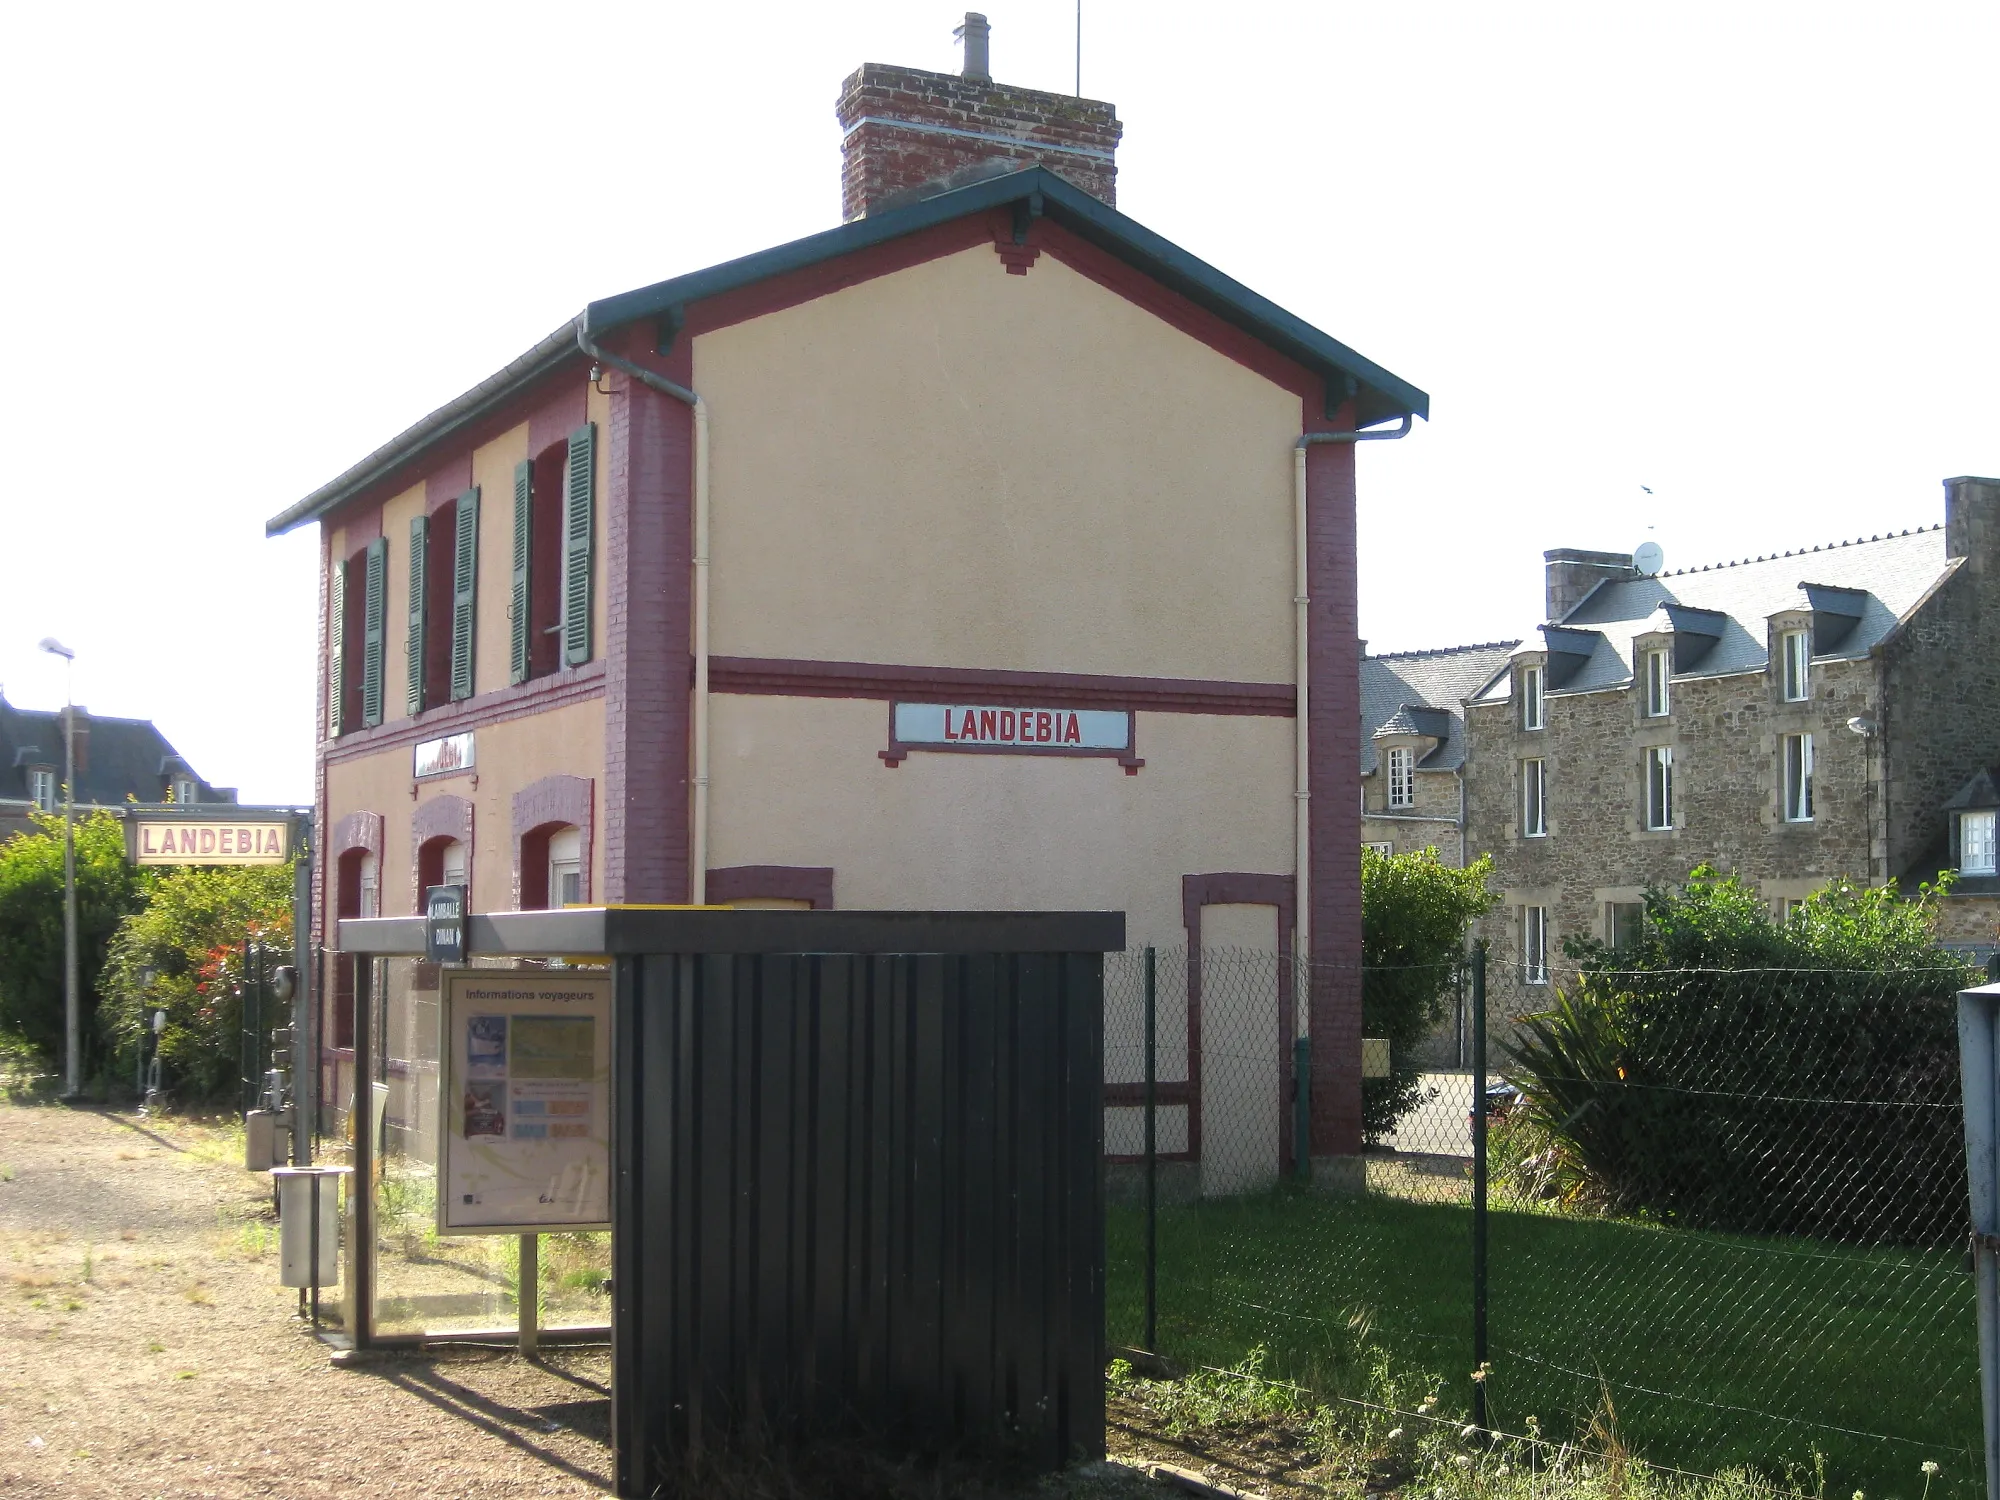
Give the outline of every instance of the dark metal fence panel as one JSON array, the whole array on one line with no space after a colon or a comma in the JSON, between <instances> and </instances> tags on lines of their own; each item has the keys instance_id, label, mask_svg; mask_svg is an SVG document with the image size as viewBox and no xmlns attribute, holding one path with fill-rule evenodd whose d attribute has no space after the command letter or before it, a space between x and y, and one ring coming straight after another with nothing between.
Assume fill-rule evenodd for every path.
<instances>
[{"instance_id":1,"label":"dark metal fence panel","mask_svg":"<svg viewBox=\"0 0 2000 1500\"><path fill-rule=\"evenodd\" d=\"M647 1493L667 1463L725 1442L865 1433L921 1446L1010 1448L1045 1466L1103 1453L1102 957L1098 954L978 953L951 955L760 954L643 956L618 960L615 1161L616 1434L622 1493Z\"/></svg>"}]
</instances>

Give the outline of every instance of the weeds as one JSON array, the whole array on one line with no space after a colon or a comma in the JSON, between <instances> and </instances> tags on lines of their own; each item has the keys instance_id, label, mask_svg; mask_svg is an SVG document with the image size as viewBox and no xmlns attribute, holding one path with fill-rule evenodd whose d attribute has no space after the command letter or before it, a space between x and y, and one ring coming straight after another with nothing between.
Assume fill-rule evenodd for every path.
<instances>
[{"instance_id":1,"label":"weeds","mask_svg":"<svg viewBox=\"0 0 2000 1500\"><path fill-rule=\"evenodd\" d=\"M13 1166L6 1164L0 1164L0 1182L13 1182L16 1177L16 1172Z\"/></svg>"}]
</instances>

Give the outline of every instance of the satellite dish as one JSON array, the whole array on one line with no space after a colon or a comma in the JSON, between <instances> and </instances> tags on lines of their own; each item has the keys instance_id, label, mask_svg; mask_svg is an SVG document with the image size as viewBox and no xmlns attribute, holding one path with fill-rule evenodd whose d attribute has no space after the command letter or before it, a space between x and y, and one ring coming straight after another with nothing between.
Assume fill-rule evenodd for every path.
<instances>
[{"instance_id":1,"label":"satellite dish","mask_svg":"<svg viewBox=\"0 0 2000 1500\"><path fill-rule=\"evenodd\" d=\"M1635 548L1632 555L1634 567L1639 575L1649 577L1658 575L1663 565L1664 555L1662 547L1656 542L1649 540L1641 543Z\"/></svg>"}]
</instances>

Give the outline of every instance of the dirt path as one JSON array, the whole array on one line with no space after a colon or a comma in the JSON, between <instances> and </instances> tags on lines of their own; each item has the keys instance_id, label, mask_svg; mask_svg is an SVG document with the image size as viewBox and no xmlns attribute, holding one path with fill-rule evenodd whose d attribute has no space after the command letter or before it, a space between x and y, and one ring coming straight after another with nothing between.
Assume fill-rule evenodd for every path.
<instances>
[{"instance_id":1,"label":"dirt path","mask_svg":"<svg viewBox=\"0 0 2000 1500\"><path fill-rule=\"evenodd\" d=\"M226 1133L108 1112L0 1104L0 1495L19 1496L583 1495L609 1493L608 1356L602 1351L553 1352L543 1367L478 1349L337 1370L293 1316L295 1294L279 1287L266 1180L224 1160Z\"/></svg>"}]
</instances>

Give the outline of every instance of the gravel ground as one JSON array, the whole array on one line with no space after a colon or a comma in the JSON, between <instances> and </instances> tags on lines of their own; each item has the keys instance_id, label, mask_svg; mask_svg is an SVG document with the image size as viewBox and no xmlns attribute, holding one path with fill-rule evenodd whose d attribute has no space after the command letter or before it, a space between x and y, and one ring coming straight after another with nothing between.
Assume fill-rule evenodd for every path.
<instances>
[{"instance_id":1,"label":"gravel ground","mask_svg":"<svg viewBox=\"0 0 2000 1500\"><path fill-rule=\"evenodd\" d=\"M21 1102L0 1102L0 1494L8 1497L509 1496L610 1493L608 1349L548 1349L537 1363L497 1350L454 1348L336 1368L296 1316L296 1294L277 1285L276 1236L267 1179L235 1164L236 1137L219 1125ZM1116 1459L1019 1492L1044 1497L1157 1497L1174 1491L1137 1474L1157 1461L1189 1466L1256 1495L1294 1493L1264 1465L1159 1441L1137 1407L1113 1400L1110 1437ZM994 1488L920 1478L921 1493L1000 1494ZM757 1493L820 1494L809 1477ZM911 1494L907 1478L881 1493Z\"/></svg>"}]
</instances>

